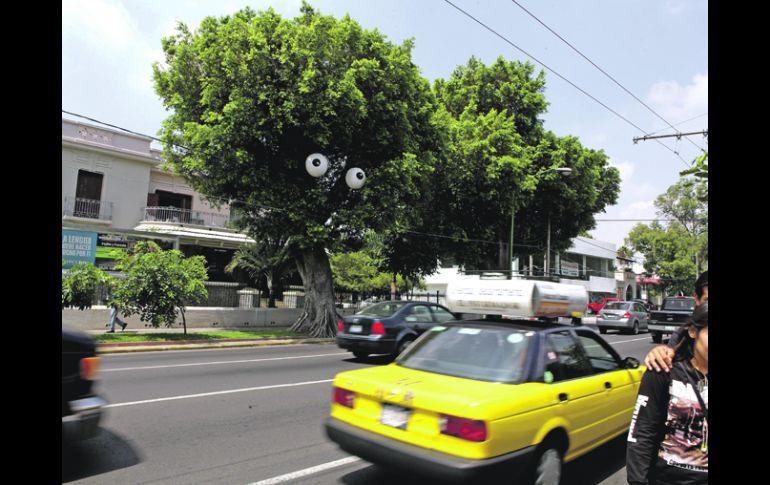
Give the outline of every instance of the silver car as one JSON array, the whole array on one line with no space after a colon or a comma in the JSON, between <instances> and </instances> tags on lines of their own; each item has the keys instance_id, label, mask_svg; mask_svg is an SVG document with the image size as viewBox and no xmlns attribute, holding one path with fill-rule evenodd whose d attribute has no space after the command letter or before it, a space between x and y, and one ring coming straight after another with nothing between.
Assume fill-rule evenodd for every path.
<instances>
[{"instance_id":1,"label":"silver car","mask_svg":"<svg viewBox=\"0 0 770 485\"><path fill-rule=\"evenodd\" d=\"M606 333L608 329L618 329L622 332L637 335L640 330L648 331L648 324L649 314L644 306L640 303L628 301L615 301L607 304L600 312L597 316L596 324L602 334Z\"/></svg>"}]
</instances>

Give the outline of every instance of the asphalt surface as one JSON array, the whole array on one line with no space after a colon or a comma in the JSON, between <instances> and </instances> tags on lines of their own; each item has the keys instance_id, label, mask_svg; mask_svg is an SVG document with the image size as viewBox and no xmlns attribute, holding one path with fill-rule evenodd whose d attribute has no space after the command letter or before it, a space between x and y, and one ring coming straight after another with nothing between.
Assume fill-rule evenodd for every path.
<instances>
[{"instance_id":1,"label":"asphalt surface","mask_svg":"<svg viewBox=\"0 0 770 485\"><path fill-rule=\"evenodd\" d=\"M331 398L331 379L341 371L388 363L388 358L374 358L361 362L332 344L295 345L113 354L104 353L98 392L109 402L99 437L62 448L62 483L139 483L308 484L359 484L426 483L407 475L394 474L344 453L326 438L321 427L322 420L328 415ZM563 484L625 484L625 445L621 438L565 466ZM648 333L635 336L610 334L605 336L623 357L630 356L642 359L652 345Z\"/></svg>"}]
</instances>

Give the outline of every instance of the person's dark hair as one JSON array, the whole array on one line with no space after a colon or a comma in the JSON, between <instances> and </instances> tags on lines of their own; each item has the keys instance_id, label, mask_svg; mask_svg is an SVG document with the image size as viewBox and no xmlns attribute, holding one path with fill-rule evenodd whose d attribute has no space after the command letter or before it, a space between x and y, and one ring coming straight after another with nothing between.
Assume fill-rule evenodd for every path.
<instances>
[{"instance_id":1,"label":"person's dark hair","mask_svg":"<svg viewBox=\"0 0 770 485\"><path fill-rule=\"evenodd\" d=\"M696 281L695 286L695 292L699 300L703 297L704 288L708 286L708 271L704 271L700 275Z\"/></svg>"},{"instance_id":2,"label":"person's dark hair","mask_svg":"<svg viewBox=\"0 0 770 485\"><path fill-rule=\"evenodd\" d=\"M694 309L693 313L688 319L682 329L680 342L676 347L674 360L680 360L689 361L694 355L694 339L689 334L689 329L694 328L699 332L704 328L708 326L708 300Z\"/></svg>"}]
</instances>

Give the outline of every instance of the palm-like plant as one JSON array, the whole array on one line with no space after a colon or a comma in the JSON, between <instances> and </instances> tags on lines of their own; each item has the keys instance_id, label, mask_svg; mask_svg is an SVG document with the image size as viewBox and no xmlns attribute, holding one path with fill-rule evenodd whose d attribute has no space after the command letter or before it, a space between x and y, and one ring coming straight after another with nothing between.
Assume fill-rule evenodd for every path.
<instances>
[{"instance_id":1,"label":"palm-like plant","mask_svg":"<svg viewBox=\"0 0 770 485\"><path fill-rule=\"evenodd\" d=\"M225 269L228 273L232 273L236 268L245 271L253 280L265 276L268 290L268 308L274 308L276 291L273 290L284 278L293 272L292 263L288 250L288 240L284 238L262 237L264 238L255 238L256 244L245 246L239 249Z\"/></svg>"}]
</instances>

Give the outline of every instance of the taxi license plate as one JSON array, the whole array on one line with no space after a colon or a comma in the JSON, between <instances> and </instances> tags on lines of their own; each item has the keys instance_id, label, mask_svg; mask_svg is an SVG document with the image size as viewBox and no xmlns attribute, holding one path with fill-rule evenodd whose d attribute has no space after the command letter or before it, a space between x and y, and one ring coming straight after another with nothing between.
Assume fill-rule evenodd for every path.
<instances>
[{"instance_id":1,"label":"taxi license plate","mask_svg":"<svg viewBox=\"0 0 770 485\"><path fill-rule=\"evenodd\" d=\"M362 331L362 326L360 325L352 325L349 327L349 331L352 333L361 333Z\"/></svg>"},{"instance_id":2,"label":"taxi license plate","mask_svg":"<svg viewBox=\"0 0 770 485\"><path fill-rule=\"evenodd\" d=\"M401 429L405 429L411 414L411 410L403 407L389 404L383 404L380 420L381 424Z\"/></svg>"}]
</instances>

